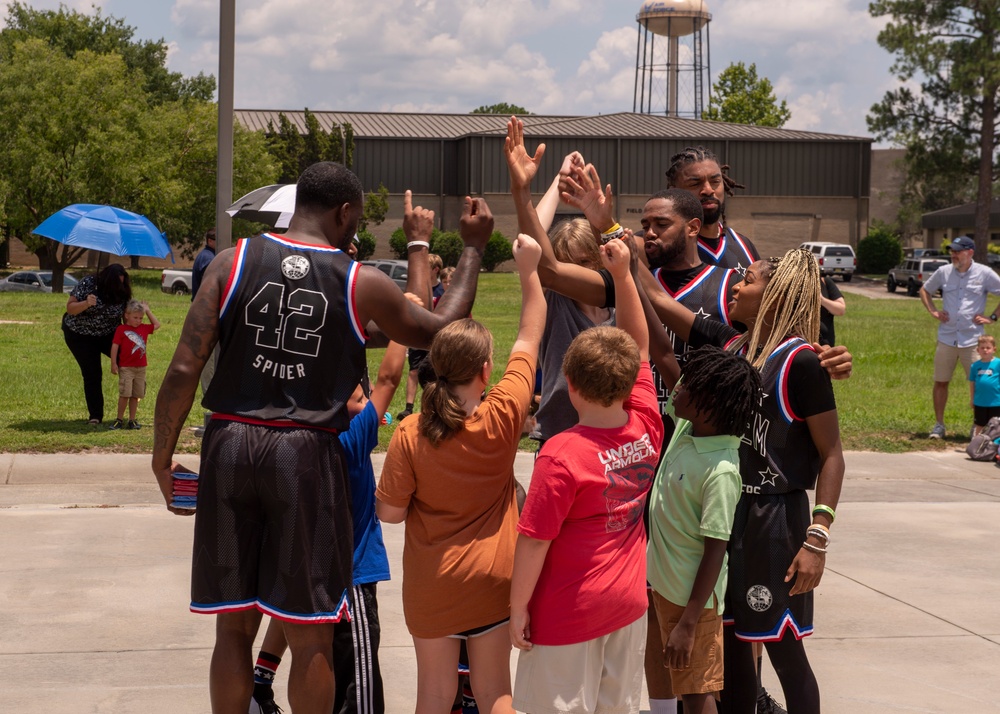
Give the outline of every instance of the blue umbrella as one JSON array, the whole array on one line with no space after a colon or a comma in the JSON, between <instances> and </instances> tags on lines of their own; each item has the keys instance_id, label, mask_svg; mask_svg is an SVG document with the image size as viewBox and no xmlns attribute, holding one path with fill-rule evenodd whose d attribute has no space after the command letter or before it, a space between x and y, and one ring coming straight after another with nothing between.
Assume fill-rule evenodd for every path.
<instances>
[{"instance_id":1,"label":"blue umbrella","mask_svg":"<svg viewBox=\"0 0 1000 714\"><path fill-rule=\"evenodd\" d=\"M75 204L64 208L49 217L31 232L64 244L106 252L121 256L148 256L163 258L172 253L163 233L144 216L113 206L85 204Z\"/></svg>"}]
</instances>

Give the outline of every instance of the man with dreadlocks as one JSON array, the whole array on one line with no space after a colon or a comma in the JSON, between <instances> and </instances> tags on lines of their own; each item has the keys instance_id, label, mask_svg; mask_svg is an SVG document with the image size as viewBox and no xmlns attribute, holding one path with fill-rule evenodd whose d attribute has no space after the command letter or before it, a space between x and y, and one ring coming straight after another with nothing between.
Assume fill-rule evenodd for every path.
<instances>
[{"instance_id":1,"label":"man with dreadlocks","mask_svg":"<svg viewBox=\"0 0 1000 714\"><path fill-rule=\"evenodd\" d=\"M707 264L736 269L742 274L749 265L759 259L759 253L751 241L726 225L724 219L725 196L734 194L734 188L745 188L728 175L729 166L721 164L715 154L702 146L688 147L671 157L671 163L666 173L669 187L687 190L701 202L704 218L699 237L698 249L702 259Z\"/></svg>"},{"instance_id":2,"label":"man with dreadlocks","mask_svg":"<svg viewBox=\"0 0 1000 714\"><path fill-rule=\"evenodd\" d=\"M813 590L821 580L845 470L835 400L826 367L850 357L840 349L818 354L820 295L818 267L810 252L796 249L781 257L754 262L735 289L729 317L749 327L743 334L726 325L697 316L662 293L648 295L659 319L695 347L710 343L743 354L761 373L763 396L739 447L743 494L737 507L729 549L729 578L725 607L725 660L724 712L754 713L758 689L751 642L763 642L783 688L790 711L819 712L819 690L801 639L813 632ZM807 489L817 489L811 521ZM850 365L842 361L843 374L850 374Z\"/></svg>"},{"instance_id":3,"label":"man with dreadlocks","mask_svg":"<svg viewBox=\"0 0 1000 714\"><path fill-rule=\"evenodd\" d=\"M704 346L688 352L669 406L677 427L660 464L650 496L647 561L647 578L654 589L653 598L673 693L682 698L685 714L713 714L717 711L714 695L723 689L723 606L727 580L727 545L741 488L738 451L741 437L760 399L760 375L748 362L737 355L712 346ZM664 341L667 360L673 360L668 341ZM662 375L676 374L676 370L664 368ZM652 349L658 363L663 359Z\"/></svg>"}]
</instances>

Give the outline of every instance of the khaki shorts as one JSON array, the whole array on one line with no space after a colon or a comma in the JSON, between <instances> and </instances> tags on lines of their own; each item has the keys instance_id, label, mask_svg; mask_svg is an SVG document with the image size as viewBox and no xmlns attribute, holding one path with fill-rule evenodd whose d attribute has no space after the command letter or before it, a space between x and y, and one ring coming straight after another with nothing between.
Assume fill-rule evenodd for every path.
<instances>
[{"instance_id":1,"label":"khaki shorts","mask_svg":"<svg viewBox=\"0 0 1000 714\"><path fill-rule=\"evenodd\" d=\"M531 650L519 652L513 696L513 706L517 711L535 714L560 714L564 712L584 712L588 714L638 714L640 705L646 633L646 613L634 622L607 635L577 644L556 646L535 645Z\"/></svg>"},{"instance_id":2,"label":"khaki shorts","mask_svg":"<svg viewBox=\"0 0 1000 714\"><path fill-rule=\"evenodd\" d=\"M717 613L714 607L702 611L695 629L695 637L690 666L685 669L668 669L674 694L679 697L685 694L701 694L721 691L723 687L723 625L722 616ZM673 604L654 592L653 598L664 649L669 637L684 611L684 608Z\"/></svg>"},{"instance_id":3,"label":"khaki shorts","mask_svg":"<svg viewBox=\"0 0 1000 714\"><path fill-rule=\"evenodd\" d=\"M969 347L959 347L938 342L937 343L934 359L934 381L946 383L951 381L957 363L961 363L966 377L972 364L977 358L977 346L973 345Z\"/></svg>"},{"instance_id":4,"label":"khaki shorts","mask_svg":"<svg viewBox=\"0 0 1000 714\"><path fill-rule=\"evenodd\" d=\"M146 375L146 367L119 367L119 396L125 398L137 398L141 399L145 396L146 386L145 373Z\"/></svg>"}]
</instances>

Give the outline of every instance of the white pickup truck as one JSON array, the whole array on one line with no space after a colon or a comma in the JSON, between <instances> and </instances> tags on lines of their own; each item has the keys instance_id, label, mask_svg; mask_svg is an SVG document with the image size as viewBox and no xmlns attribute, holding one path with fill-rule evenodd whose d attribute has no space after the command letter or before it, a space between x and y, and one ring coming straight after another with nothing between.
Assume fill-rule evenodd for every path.
<instances>
[{"instance_id":1,"label":"white pickup truck","mask_svg":"<svg viewBox=\"0 0 1000 714\"><path fill-rule=\"evenodd\" d=\"M190 294L192 290L192 270L166 269L162 271L161 280L161 291L177 295L183 295Z\"/></svg>"}]
</instances>

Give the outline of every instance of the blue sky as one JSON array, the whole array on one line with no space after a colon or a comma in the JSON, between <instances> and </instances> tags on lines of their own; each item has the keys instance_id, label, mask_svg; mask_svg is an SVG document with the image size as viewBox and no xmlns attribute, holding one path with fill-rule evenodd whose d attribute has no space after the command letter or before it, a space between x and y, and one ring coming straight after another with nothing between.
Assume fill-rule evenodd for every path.
<instances>
[{"instance_id":1,"label":"blue sky","mask_svg":"<svg viewBox=\"0 0 1000 714\"><path fill-rule=\"evenodd\" d=\"M466 112L479 105L501 101L517 103L536 113L567 114L609 113L632 110L637 31L635 17L642 0L237 0L237 34L235 100L237 108L385 111ZM793 113L788 128L866 136L865 114L896 82L888 72L892 59L875 41L882 23L867 15L868 0L706 0L713 17L710 29L712 78L733 61L756 62L759 73L770 79ZM219 0L63 0L67 6L89 13L92 4L136 27L139 38L164 39L170 47L170 69L188 74L217 72ZM33 0L33 7L55 9L59 0Z\"/></svg>"}]
</instances>

